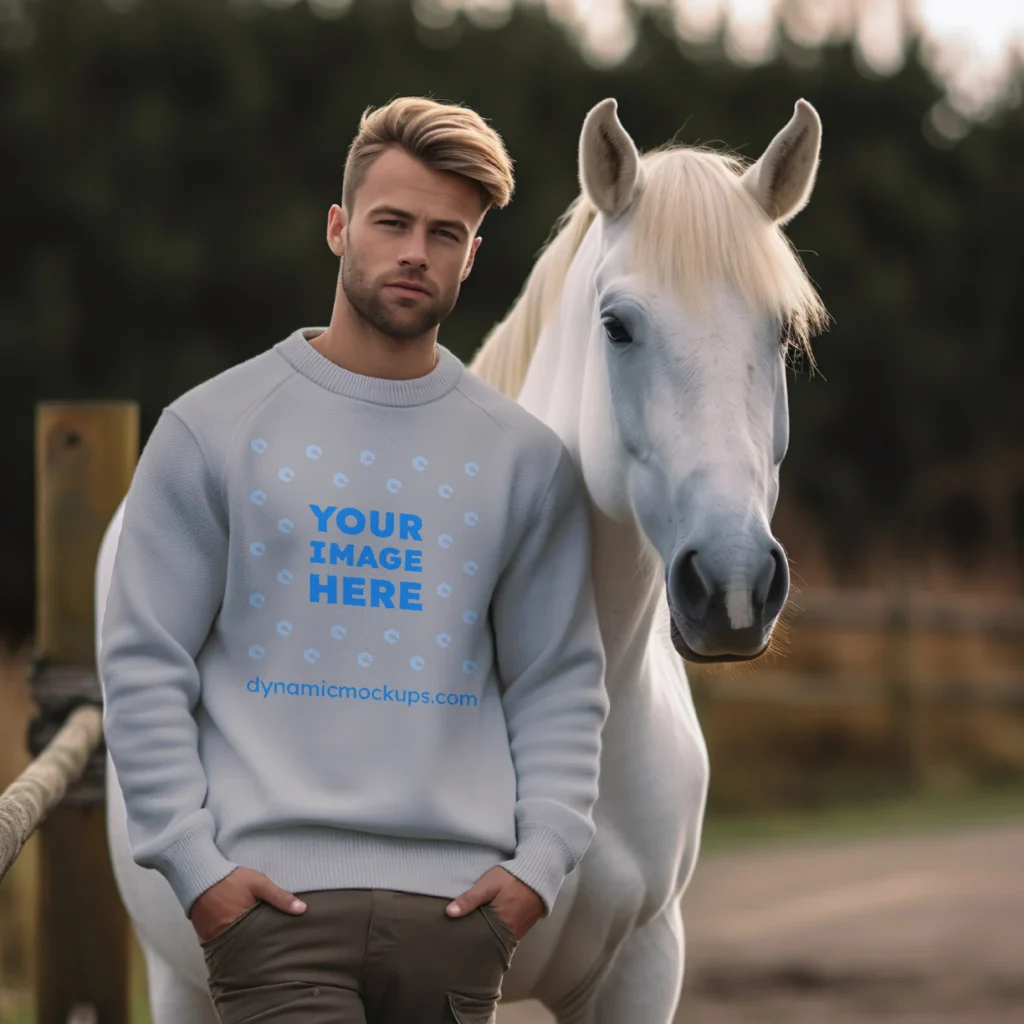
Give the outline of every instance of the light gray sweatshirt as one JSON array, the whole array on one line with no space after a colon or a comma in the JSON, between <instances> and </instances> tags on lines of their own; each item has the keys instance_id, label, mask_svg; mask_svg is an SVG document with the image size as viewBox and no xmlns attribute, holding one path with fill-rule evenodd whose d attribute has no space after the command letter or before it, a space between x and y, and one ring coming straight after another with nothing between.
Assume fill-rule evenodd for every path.
<instances>
[{"instance_id":1,"label":"light gray sweatshirt","mask_svg":"<svg viewBox=\"0 0 1024 1024\"><path fill-rule=\"evenodd\" d=\"M539 893L549 911L565 876L577 865L592 839L602 724L607 713L603 657L590 579L587 512L575 466L557 436L522 408L467 372L446 348L428 376L402 381L359 376L331 362L308 343L318 331L306 328L188 392L166 407L144 448L127 499L102 631L99 667L105 695L104 733L127 804L129 841L136 862L164 873L186 912L199 895L240 865L260 870L289 891L379 887L453 898L498 863Z\"/></svg>"}]
</instances>

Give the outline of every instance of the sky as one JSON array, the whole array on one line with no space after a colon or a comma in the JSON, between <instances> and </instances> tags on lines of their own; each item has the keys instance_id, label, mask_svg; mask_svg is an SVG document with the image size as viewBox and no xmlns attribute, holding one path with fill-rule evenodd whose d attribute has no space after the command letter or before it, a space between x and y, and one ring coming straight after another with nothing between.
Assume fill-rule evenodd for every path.
<instances>
[{"instance_id":1,"label":"sky","mask_svg":"<svg viewBox=\"0 0 1024 1024\"><path fill-rule=\"evenodd\" d=\"M680 34L696 42L714 35L724 22L729 55L736 61L754 63L771 58L774 51L775 28L781 18L793 37L810 45L853 35L864 64L883 75L899 68L908 27L923 36L926 64L947 87L951 107L967 116L981 116L1006 96L1014 59L1024 64L1024 0L633 0L639 5L671 8ZM531 0L546 4L553 14L577 29L592 59L613 63L627 54L633 40L624 0ZM498 25L508 14L512 0L414 0L427 18L437 9L464 9L472 16Z\"/></svg>"}]
</instances>

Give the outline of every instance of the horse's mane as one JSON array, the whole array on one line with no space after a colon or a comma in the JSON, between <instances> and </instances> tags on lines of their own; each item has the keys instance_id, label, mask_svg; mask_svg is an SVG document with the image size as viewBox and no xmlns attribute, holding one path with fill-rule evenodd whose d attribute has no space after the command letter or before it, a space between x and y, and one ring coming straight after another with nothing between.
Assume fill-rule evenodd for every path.
<instances>
[{"instance_id":1,"label":"horse's mane","mask_svg":"<svg viewBox=\"0 0 1024 1024\"><path fill-rule=\"evenodd\" d=\"M470 365L470 369L486 381L506 394L515 397L521 388L543 327L559 300L568 270L598 211L581 194L556 223L548 242L538 258L518 298L505 318L492 329Z\"/></svg>"},{"instance_id":2,"label":"horse's mane","mask_svg":"<svg viewBox=\"0 0 1024 1024\"><path fill-rule=\"evenodd\" d=\"M781 322L789 345L811 358L810 338L825 325L827 314L793 246L777 224L771 222L739 180L746 164L737 157L695 147L670 146L642 156L642 183L631 233L633 263L641 275L701 306L716 282L729 282L752 307L766 310ZM494 327L469 367L483 379L514 398L519 393L545 322L557 305L570 266L597 213L592 204L581 194L558 221L549 242L538 258L520 294L506 318Z\"/></svg>"}]
</instances>

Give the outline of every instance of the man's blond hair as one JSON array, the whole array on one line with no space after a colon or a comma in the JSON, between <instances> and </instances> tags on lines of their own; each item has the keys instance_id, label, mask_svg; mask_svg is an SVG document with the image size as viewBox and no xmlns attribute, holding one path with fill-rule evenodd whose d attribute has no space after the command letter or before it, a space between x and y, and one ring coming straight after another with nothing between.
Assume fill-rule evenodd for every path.
<instances>
[{"instance_id":1,"label":"man's blond hair","mask_svg":"<svg viewBox=\"0 0 1024 1024\"><path fill-rule=\"evenodd\" d=\"M378 109L370 107L363 113L357 134L350 146L344 172L342 203L350 214L354 196L368 169L381 154L390 148L398 147L433 170L458 174L477 184L485 211L491 207L504 208L510 201L514 187L512 162L498 133L475 112L459 105L442 103L419 97L402 97Z\"/></svg>"}]
</instances>

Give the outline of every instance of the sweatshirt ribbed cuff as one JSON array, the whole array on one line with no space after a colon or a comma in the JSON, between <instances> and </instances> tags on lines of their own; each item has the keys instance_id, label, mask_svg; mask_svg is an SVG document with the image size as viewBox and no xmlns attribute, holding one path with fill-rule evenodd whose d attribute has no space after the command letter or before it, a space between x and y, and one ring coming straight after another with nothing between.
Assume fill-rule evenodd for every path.
<instances>
[{"instance_id":1,"label":"sweatshirt ribbed cuff","mask_svg":"<svg viewBox=\"0 0 1024 1024\"><path fill-rule=\"evenodd\" d=\"M532 889L539 895L545 906L545 916L550 915L556 897L566 877L576 866L574 857L567 843L553 830L545 826L520 826L519 833L520 839L513 858L499 865Z\"/></svg>"},{"instance_id":2,"label":"sweatshirt ribbed cuff","mask_svg":"<svg viewBox=\"0 0 1024 1024\"><path fill-rule=\"evenodd\" d=\"M148 859L146 866L151 866L165 875L187 916L197 898L205 891L228 875L238 866L223 856L210 837L198 830L184 834L160 854Z\"/></svg>"}]
</instances>

